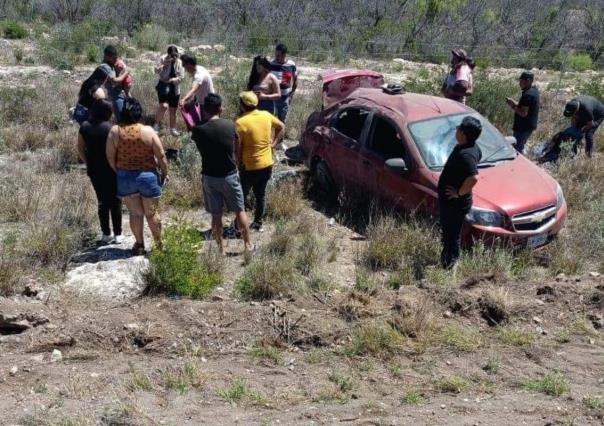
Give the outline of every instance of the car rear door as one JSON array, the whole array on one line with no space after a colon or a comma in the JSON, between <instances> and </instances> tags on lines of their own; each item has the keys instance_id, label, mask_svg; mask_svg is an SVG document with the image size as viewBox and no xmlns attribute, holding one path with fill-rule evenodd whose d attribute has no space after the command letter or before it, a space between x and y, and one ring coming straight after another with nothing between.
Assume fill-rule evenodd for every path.
<instances>
[{"instance_id":1,"label":"car rear door","mask_svg":"<svg viewBox=\"0 0 604 426\"><path fill-rule=\"evenodd\" d=\"M359 165L362 161L361 146L368 131L370 120L370 111L360 107L348 106L342 108L335 112L330 121L329 138L329 147L325 149L325 160L336 183L341 188L362 185L362 181L359 180Z\"/></svg>"},{"instance_id":2,"label":"car rear door","mask_svg":"<svg viewBox=\"0 0 604 426\"><path fill-rule=\"evenodd\" d=\"M362 153L363 179L367 180L376 196L405 210L411 211L420 210L425 202L426 194L413 180L414 176L413 169L415 168L411 157L408 153L408 149L404 135L397 124L391 118L375 112L372 116L370 129ZM403 173L389 169L386 165L386 160L400 158L405 161L408 171Z\"/></svg>"}]
</instances>

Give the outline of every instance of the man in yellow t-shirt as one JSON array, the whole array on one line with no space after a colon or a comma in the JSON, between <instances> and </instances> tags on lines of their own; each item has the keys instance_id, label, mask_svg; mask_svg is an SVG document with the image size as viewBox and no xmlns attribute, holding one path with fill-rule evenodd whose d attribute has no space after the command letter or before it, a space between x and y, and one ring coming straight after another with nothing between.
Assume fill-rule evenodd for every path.
<instances>
[{"instance_id":1,"label":"man in yellow t-shirt","mask_svg":"<svg viewBox=\"0 0 604 426\"><path fill-rule=\"evenodd\" d=\"M285 128L284 124L268 112L257 109L258 99L254 92L248 91L240 93L240 107L241 115L236 121L236 126L238 137L238 148L237 152L240 170L240 176L243 193L246 205L249 192L253 190L256 202L254 221L250 228L261 232L265 209L265 203L266 187L272 174L273 158L272 150L281 138Z\"/></svg>"}]
</instances>

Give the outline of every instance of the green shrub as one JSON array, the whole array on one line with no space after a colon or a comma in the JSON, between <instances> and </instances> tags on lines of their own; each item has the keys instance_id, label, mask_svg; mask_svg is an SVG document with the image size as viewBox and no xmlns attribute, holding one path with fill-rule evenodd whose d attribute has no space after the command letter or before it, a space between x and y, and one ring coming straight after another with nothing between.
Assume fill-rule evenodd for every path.
<instances>
[{"instance_id":1,"label":"green shrub","mask_svg":"<svg viewBox=\"0 0 604 426\"><path fill-rule=\"evenodd\" d=\"M25 39L28 35L28 30L21 24L17 22L13 21L7 21L3 23L3 27L2 29L4 38L11 39Z\"/></svg>"},{"instance_id":2,"label":"green shrub","mask_svg":"<svg viewBox=\"0 0 604 426\"><path fill-rule=\"evenodd\" d=\"M148 285L148 293L163 293L186 296L194 298L203 298L210 294L213 288L222 282L223 260L216 251L207 251L200 255L203 239L199 232L195 228L182 224L168 226L163 233L163 249L152 251L149 267L144 275Z\"/></svg>"},{"instance_id":3,"label":"green shrub","mask_svg":"<svg viewBox=\"0 0 604 426\"><path fill-rule=\"evenodd\" d=\"M592 96L604 102L604 82L601 73L593 76L590 80L582 82L577 88L577 91L579 94Z\"/></svg>"},{"instance_id":4,"label":"green shrub","mask_svg":"<svg viewBox=\"0 0 604 426\"><path fill-rule=\"evenodd\" d=\"M356 329L352 336L351 342L346 350L347 354L360 356L367 355L388 355L392 354L401 348L405 342L405 338L395 329L390 325L384 322L377 321L365 324Z\"/></svg>"},{"instance_id":5,"label":"green shrub","mask_svg":"<svg viewBox=\"0 0 604 426\"><path fill-rule=\"evenodd\" d=\"M291 259L265 255L260 255L249 264L242 275L237 281L235 287L235 294L242 300L263 300L276 298L285 295L290 294L297 288L300 278L295 268L294 261Z\"/></svg>"},{"instance_id":6,"label":"green shrub","mask_svg":"<svg viewBox=\"0 0 604 426\"><path fill-rule=\"evenodd\" d=\"M162 26L155 24L145 24L135 29L132 39L139 48L156 51L164 51L168 45L175 41L173 36Z\"/></svg>"},{"instance_id":7,"label":"green shrub","mask_svg":"<svg viewBox=\"0 0 604 426\"><path fill-rule=\"evenodd\" d=\"M569 392L570 392L570 386L567 379L560 373L554 372L556 373L549 373L539 379L533 379L526 382L524 385L525 390L540 392L552 396L559 397Z\"/></svg>"},{"instance_id":8,"label":"green shrub","mask_svg":"<svg viewBox=\"0 0 604 426\"><path fill-rule=\"evenodd\" d=\"M474 77L474 91L472 96L468 97L468 105L476 110L486 117L501 131L505 134L508 133L511 128L513 120L513 113L507 105L505 101L505 97L518 97L520 90L516 80L509 78L505 78L489 75L485 72L477 72Z\"/></svg>"},{"instance_id":9,"label":"green shrub","mask_svg":"<svg viewBox=\"0 0 604 426\"><path fill-rule=\"evenodd\" d=\"M593 61L589 54L583 53L576 53L578 54L573 54L569 56L568 61L568 65L571 70L580 72L588 70L593 68Z\"/></svg>"}]
</instances>

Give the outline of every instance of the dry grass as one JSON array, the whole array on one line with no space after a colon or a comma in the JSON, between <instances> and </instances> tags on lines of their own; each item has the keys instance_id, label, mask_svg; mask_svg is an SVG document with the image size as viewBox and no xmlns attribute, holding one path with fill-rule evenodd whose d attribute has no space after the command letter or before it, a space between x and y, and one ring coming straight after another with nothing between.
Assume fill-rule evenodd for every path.
<instances>
[{"instance_id":1,"label":"dry grass","mask_svg":"<svg viewBox=\"0 0 604 426\"><path fill-rule=\"evenodd\" d=\"M352 333L350 345L346 348L346 354L354 356L372 355L380 357L387 357L395 353L403 348L406 339L394 328L388 323L381 321L373 321L361 325Z\"/></svg>"},{"instance_id":2,"label":"dry grass","mask_svg":"<svg viewBox=\"0 0 604 426\"><path fill-rule=\"evenodd\" d=\"M274 220L288 220L300 215L308 203L303 197L304 192L302 183L299 179L295 181L287 181L280 184L270 190L267 197L267 215Z\"/></svg>"},{"instance_id":3,"label":"dry grass","mask_svg":"<svg viewBox=\"0 0 604 426\"><path fill-rule=\"evenodd\" d=\"M391 324L398 332L407 337L419 340L426 340L430 338L440 325L436 322L435 307L434 303L426 297L422 296L418 298L404 295L397 302L395 306L395 312L391 320Z\"/></svg>"},{"instance_id":4,"label":"dry grass","mask_svg":"<svg viewBox=\"0 0 604 426\"><path fill-rule=\"evenodd\" d=\"M382 268L396 270L406 265L412 269L416 277L422 278L426 267L437 263L439 250L438 241L435 229L428 226L414 219L402 222L390 216L381 216L370 223L367 232L368 244L362 255L363 262L373 269Z\"/></svg>"},{"instance_id":5,"label":"dry grass","mask_svg":"<svg viewBox=\"0 0 604 426\"><path fill-rule=\"evenodd\" d=\"M515 302L510 295L509 291L503 287L493 289L492 288L484 290L479 300L479 304L482 316L488 323L491 326L505 324L511 317L515 308Z\"/></svg>"}]
</instances>

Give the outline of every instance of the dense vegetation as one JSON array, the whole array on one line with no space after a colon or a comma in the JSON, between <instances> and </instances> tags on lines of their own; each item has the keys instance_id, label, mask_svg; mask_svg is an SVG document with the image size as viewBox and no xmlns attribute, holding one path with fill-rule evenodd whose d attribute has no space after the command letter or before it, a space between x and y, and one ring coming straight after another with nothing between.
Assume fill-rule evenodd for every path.
<instances>
[{"instance_id":1,"label":"dense vegetation","mask_svg":"<svg viewBox=\"0 0 604 426\"><path fill-rule=\"evenodd\" d=\"M466 46L471 53L489 62L507 65L566 67L579 70L589 68L600 61L604 50L604 2L600 0L537 0L528 2L521 0L379 0L369 3L357 0L317 2L307 0L287 2L272 0L247 1L231 0L209 1L179 0L171 2L152 0L26 0L19 1L0 0L0 13L10 19L33 23L38 30L45 25L81 24L88 20L108 31L96 31L96 35L111 31L116 35L127 33L145 47L153 49L156 42L185 37L226 44L230 47L257 50L270 46L277 40L285 41L296 51L320 57L328 55L343 57L351 54L382 56L404 56L411 59L440 60L447 56L451 45Z\"/></svg>"}]
</instances>

